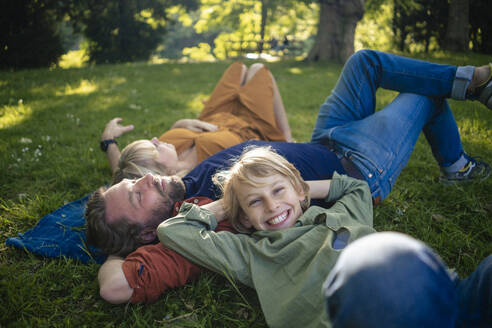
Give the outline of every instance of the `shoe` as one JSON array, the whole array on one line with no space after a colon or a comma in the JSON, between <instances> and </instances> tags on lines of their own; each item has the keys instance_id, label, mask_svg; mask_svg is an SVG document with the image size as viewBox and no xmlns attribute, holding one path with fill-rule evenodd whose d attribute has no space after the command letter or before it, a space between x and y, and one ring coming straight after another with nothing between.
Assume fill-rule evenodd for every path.
<instances>
[{"instance_id":1,"label":"shoe","mask_svg":"<svg viewBox=\"0 0 492 328\"><path fill-rule=\"evenodd\" d=\"M451 185L462 182L481 181L485 180L490 174L490 165L475 158L469 157L469 161L463 168L456 172L448 172L442 171L442 175L440 178L441 183L447 185Z\"/></svg>"},{"instance_id":2,"label":"shoe","mask_svg":"<svg viewBox=\"0 0 492 328\"><path fill-rule=\"evenodd\" d=\"M476 90L474 93L477 100L478 100L491 110L492 108L492 63L489 63L490 70L490 74L487 80L476 88Z\"/></svg>"}]
</instances>

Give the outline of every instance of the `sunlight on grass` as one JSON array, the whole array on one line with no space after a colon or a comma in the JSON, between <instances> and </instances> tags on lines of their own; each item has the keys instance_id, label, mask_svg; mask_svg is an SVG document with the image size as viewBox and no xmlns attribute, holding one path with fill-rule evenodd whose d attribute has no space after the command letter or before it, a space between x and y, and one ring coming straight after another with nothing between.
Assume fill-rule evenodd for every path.
<instances>
[{"instance_id":1,"label":"sunlight on grass","mask_svg":"<svg viewBox=\"0 0 492 328\"><path fill-rule=\"evenodd\" d=\"M462 135L464 139L479 141L484 141L492 139L492 131L488 129L486 122L475 119L468 118L459 120L459 127L460 135Z\"/></svg>"},{"instance_id":2,"label":"sunlight on grass","mask_svg":"<svg viewBox=\"0 0 492 328\"><path fill-rule=\"evenodd\" d=\"M77 68L85 66L87 63L89 58L85 51L86 50L73 50L71 51L70 51L66 54L62 55L59 61L58 65L59 67L64 69L73 68Z\"/></svg>"},{"instance_id":3,"label":"sunlight on grass","mask_svg":"<svg viewBox=\"0 0 492 328\"><path fill-rule=\"evenodd\" d=\"M6 128L20 123L24 121L29 118L32 114L32 110L30 106L27 106L22 103L22 100L19 100L18 105L14 106L6 105L1 108L0 113L0 129Z\"/></svg>"},{"instance_id":4,"label":"sunlight on grass","mask_svg":"<svg viewBox=\"0 0 492 328\"><path fill-rule=\"evenodd\" d=\"M196 95L191 99L191 100L186 103L187 107L191 109L192 111L198 115L202 110L204 105L203 102L207 100L208 100L208 95L204 93L200 93Z\"/></svg>"},{"instance_id":5,"label":"sunlight on grass","mask_svg":"<svg viewBox=\"0 0 492 328\"><path fill-rule=\"evenodd\" d=\"M167 58L163 58L156 55L152 55L148 61L148 64L155 65L167 63L171 62L171 60Z\"/></svg>"},{"instance_id":6,"label":"sunlight on grass","mask_svg":"<svg viewBox=\"0 0 492 328\"><path fill-rule=\"evenodd\" d=\"M290 68L289 71L288 69L289 73L299 75L301 75L303 72L300 68L296 67L292 67L294 68Z\"/></svg>"},{"instance_id":7,"label":"sunlight on grass","mask_svg":"<svg viewBox=\"0 0 492 328\"><path fill-rule=\"evenodd\" d=\"M58 97L59 96L70 95L78 94L82 95L86 95L91 93L97 90L97 85L94 83L90 81L83 79L85 80L81 80L79 86L75 87L70 86L72 85L67 85L65 88L64 92L57 92Z\"/></svg>"},{"instance_id":8,"label":"sunlight on grass","mask_svg":"<svg viewBox=\"0 0 492 328\"><path fill-rule=\"evenodd\" d=\"M103 321L108 326L180 326L267 327L255 290L240 284L234 285L217 273L206 272L193 282L182 287L169 290L154 303L143 306L106 304L98 294L97 276L99 264L86 265L71 259L47 259L5 245L5 239L32 228L40 218L70 201L79 199L111 180L111 171L105 155L96 148L106 122L115 116L123 117L123 125L134 124L136 129L118 139L121 147L136 139L158 136L179 119L197 117L223 71L229 63L178 64L172 61L166 64L152 65L147 63L92 65L75 69L41 69L0 72L0 234L0 327L27 327L96 326ZM436 250L448 264L464 277L471 273L481 260L492 252L492 232L490 222L492 211L492 176L483 182L445 188L439 182L440 170L422 134L407 166L402 172L388 198L374 209L376 230L393 230L406 233L426 242ZM278 81L294 139L299 142L309 141L319 108L335 85L342 66L332 62L305 64L290 60L267 64ZM492 163L492 116L487 108L478 102L449 101L462 136L464 150L472 156L481 156L484 162ZM376 108L381 109L395 97L395 92L378 90ZM490 55L467 54L467 63L490 62ZM449 54L449 62L461 62L461 55Z\"/></svg>"}]
</instances>

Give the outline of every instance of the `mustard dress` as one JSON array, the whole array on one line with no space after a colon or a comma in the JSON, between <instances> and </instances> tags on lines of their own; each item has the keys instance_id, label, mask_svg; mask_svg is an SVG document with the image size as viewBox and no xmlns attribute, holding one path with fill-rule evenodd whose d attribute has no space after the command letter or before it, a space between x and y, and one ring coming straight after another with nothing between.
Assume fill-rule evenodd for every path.
<instances>
[{"instance_id":1,"label":"mustard dress","mask_svg":"<svg viewBox=\"0 0 492 328\"><path fill-rule=\"evenodd\" d=\"M273 85L271 77L266 67L260 68L246 84L240 86L242 63L235 61L224 73L202 111L198 119L218 126L218 130L210 132L197 132L182 128L171 129L160 136L161 141L173 144L176 148L178 154L194 146L196 150L199 163L208 157L224 149L248 140L285 141L284 136L276 124L273 106Z\"/></svg>"}]
</instances>

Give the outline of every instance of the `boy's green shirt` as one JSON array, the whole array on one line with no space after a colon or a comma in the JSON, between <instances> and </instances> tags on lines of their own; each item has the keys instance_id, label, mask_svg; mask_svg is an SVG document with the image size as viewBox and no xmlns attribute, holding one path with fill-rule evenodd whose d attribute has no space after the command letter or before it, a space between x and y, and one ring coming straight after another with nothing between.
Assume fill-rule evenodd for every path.
<instances>
[{"instance_id":1,"label":"boy's green shirt","mask_svg":"<svg viewBox=\"0 0 492 328\"><path fill-rule=\"evenodd\" d=\"M373 211L371 194L366 182L334 173L327 202L337 201L329 210L313 205L298 219L295 226L288 229L276 231L257 231L251 234L234 234L226 231L214 232L217 225L215 217L211 212L192 204L183 204L179 215L162 223L158 228L158 236L163 244L180 253L193 262L214 271L230 277L256 290L267 322L270 327L329 327L322 292L322 284L335 264L341 251L332 247L336 237L344 230L349 232L348 243L373 232Z\"/></svg>"}]
</instances>

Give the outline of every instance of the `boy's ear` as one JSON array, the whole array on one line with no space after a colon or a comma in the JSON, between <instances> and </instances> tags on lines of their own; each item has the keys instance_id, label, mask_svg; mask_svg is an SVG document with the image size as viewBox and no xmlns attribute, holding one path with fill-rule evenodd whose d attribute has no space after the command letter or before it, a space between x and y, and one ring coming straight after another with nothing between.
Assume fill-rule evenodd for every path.
<instances>
[{"instance_id":1,"label":"boy's ear","mask_svg":"<svg viewBox=\"0 0 492 328\"><path fill-rule=\"evenodd\" d=\"M301 202L305 200L306 196L305 192L304 191L300 186L298 190L297 189L298 198Z\"/></svg>"},{"instance_id":2,"label":"boy's ear","mask_svg":"<svg viewBox=\"0 0 492 328\"><path fill-rule=\"evenodd\" d=\"M143 244L147 244L152 242L156 239L157 235L156 230L155 228L147 227L146 227L139 233L138 237L139 241Z\"/></svg>"},{"instance_id":3,"label":"boy's ear","mask_svg":"<svg viewBox=\"0 0 492 328\"><path fill-rule=\"evenodd\" d=\"M249 229L253 226L252 225L250 222L248 217L243 213L241 213L239 217L239 221L245 228Z\"/></svg>"}]
</instances>

